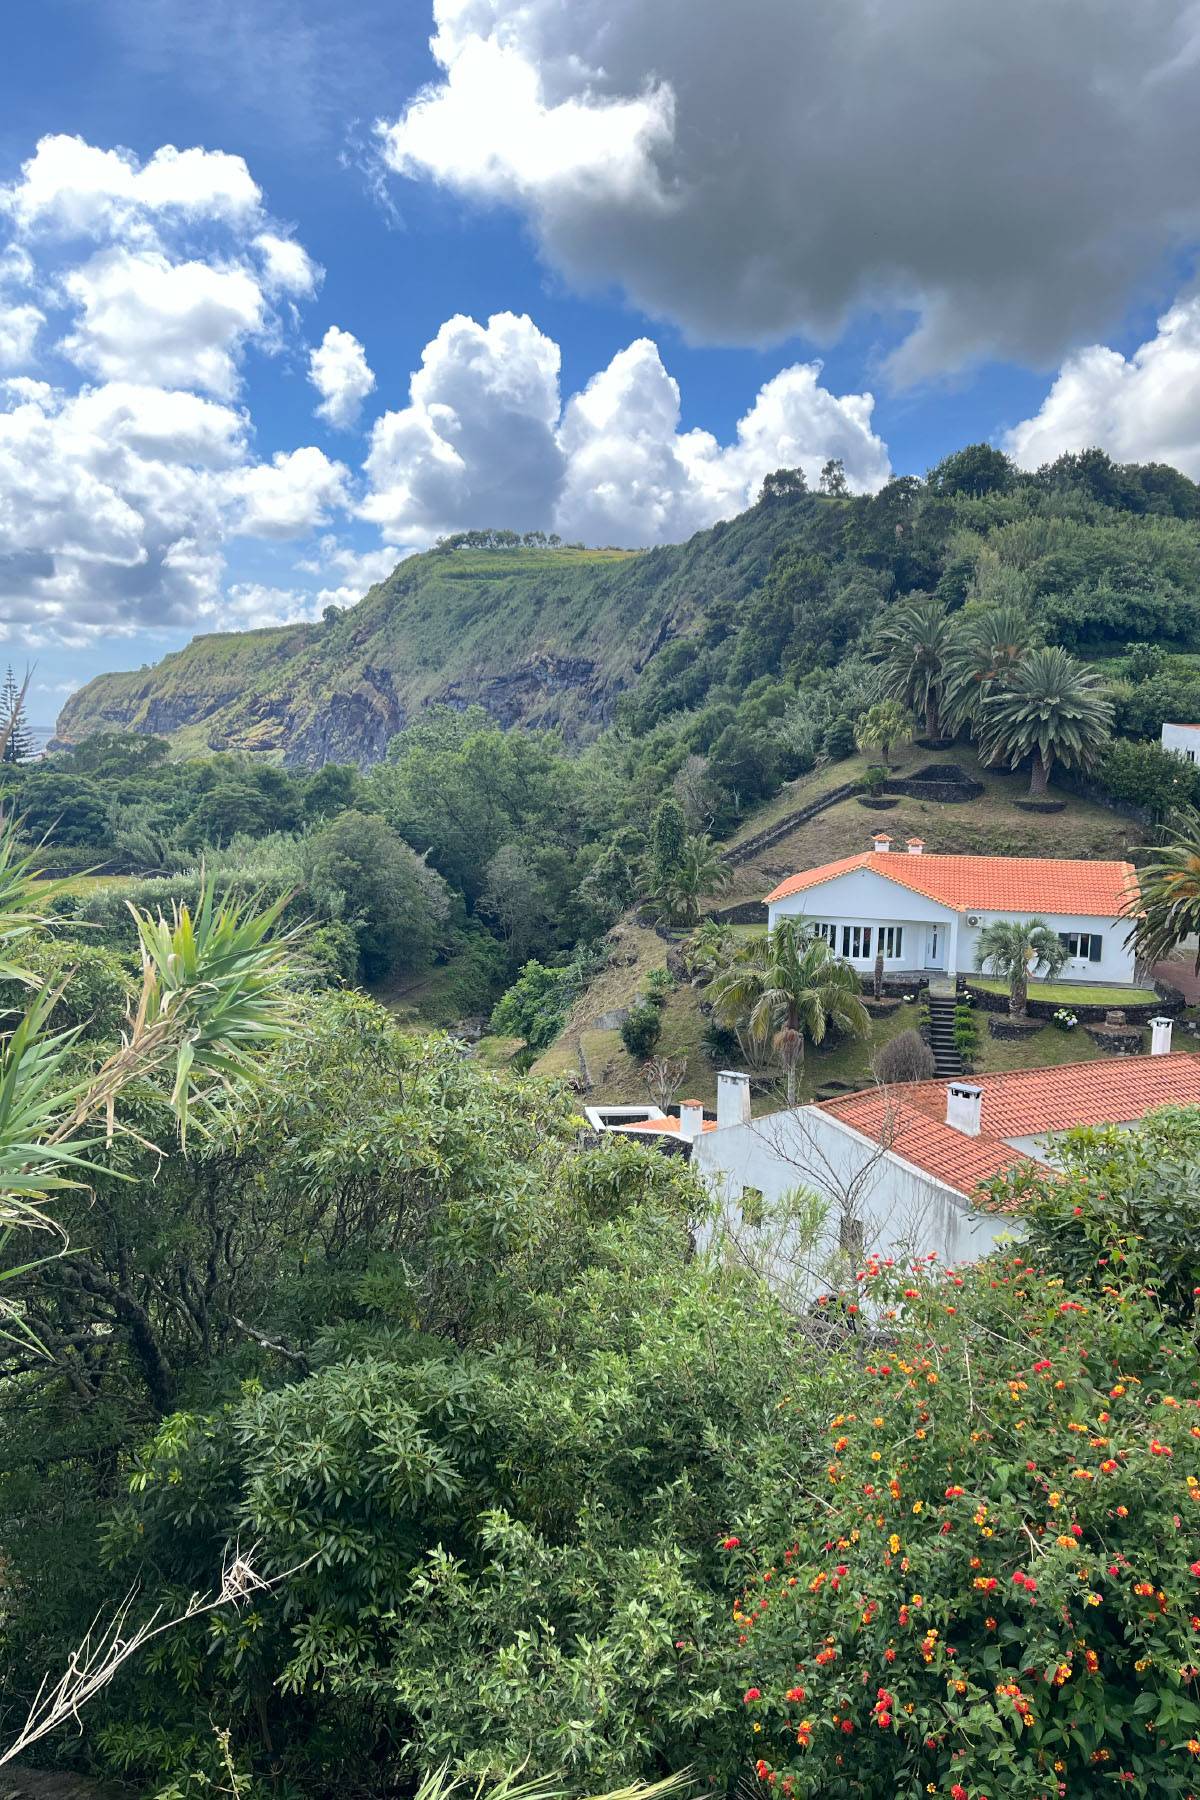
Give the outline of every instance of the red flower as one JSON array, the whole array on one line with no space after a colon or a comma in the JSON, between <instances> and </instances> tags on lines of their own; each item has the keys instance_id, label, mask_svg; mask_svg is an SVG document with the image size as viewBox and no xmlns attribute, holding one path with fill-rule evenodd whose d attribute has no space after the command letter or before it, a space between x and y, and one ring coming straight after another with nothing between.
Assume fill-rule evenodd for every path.
<instances>
[{"instance_id":1,"label":"red flower","mask_svg":"<svg viewBox=\"0 0 1200 1800\"><path fill-rule=\"evenodd\" d=\"M744 1694L744 1703L749 1704L762 1698L762 1691L757 1687L749 1687Z\"/></svg>"},{"instance_id":2,"label":"red flower","mask_svg":"<svg viewBox=\"0 0 1200 1800\"><path fill-rule=\"evenodd\" d=\"M740 1546L741 1542L740 1537L736 1536L729 1536L722 1540L721 1547L724 1549L732 1549Z\"/></svg>"}]
</instances>

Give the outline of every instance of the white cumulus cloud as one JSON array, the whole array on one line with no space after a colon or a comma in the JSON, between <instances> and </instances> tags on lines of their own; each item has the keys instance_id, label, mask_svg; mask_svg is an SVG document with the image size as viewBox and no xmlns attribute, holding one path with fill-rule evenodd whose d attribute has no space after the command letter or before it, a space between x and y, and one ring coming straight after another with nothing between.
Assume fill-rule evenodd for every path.
<instances>
[{"instance_id":1,"label":"white cumulus cloud","mask_svg":"<svg viewBox=\"0 0 1200 1800\"><path fill-rule=\"evenodd\" d=\"M319 284L323 272L296 240L281 236L273 232L263 232L254 237L254 245L262 259L265 285L273 291L303 296L313 293Z\"/></svg>"},{"instance_id":2,"label":"white cumulus cloud","mask_svg":"<svg viewBox=\"0 0 1200 1800\"><path fill-rule=\"evenodd\" d=\"M1158 320L1156 335L1139 346L1129 357L1097 343L1067 358L1037 414L1013 427L1006 435L1005 448L1022 467L1035 468L1065 452L1101 446L1119 461L1159 461L1169 463L1195 479L1200 479L1200 296L1181 298Z\"/></svg>"},{"instance_id":3,"label":"white cumulus cloud","mask_svg":"<svg viewBox=\"0 0 1200 1800\"><path fill-rule=\"evenodd\" d=\"M369 489L360 511L400 541L425 541L445 531L494 524L520 530L542 528L591 543L642 545L680 538L752 504L765 474L780 466L802 466L813 482L827 457L842 459L852 488L875 490L891 473L886 446L870 426L874 399L868 394L837 396L820 385L818 363L785 368L764 385L727 445L705 430L681 431L680 391L651 340L642 337L622 351L563 407L559 389L560 349L525 316L498 313L484 325L460 315L446 322L425 350L405 408L386 413L375 424L365 465Z\"/></svg>"},{"instance_id":4,"label":"white cumulus cloud","mask_svg":"<svg viewBox=\"0 0 1200 1800\"><path fill-rule=\"evenodd\" d=\"M230 491L241 504L235 528L239 534L269 538L296 538L326 524L332 511L346 505L348 471L343 464L330 460L319 448L308 446L289 452L277 452L270 462L238 470L230 480Z\"/></svg>"},{"instance_id":5,"label":"white cumulus cloud","mask_svg":"<svg viewBox=\"0 0 1200 1800\"><path fill-rule=\"evenodd\" d=\"M33 354L35 342L41 326L45 321L45 316L36 306L26 303L6 305L0 297L0 368L18 367L28 362Z\"/></svg>"},{"instance_id":6,"label":"white cumulus cloud","mask_svg":"<svg viewBox=\"0 0 1200 1800\"><path fill-rule=\"evenodd\" d=\"M353 334L336 326L329 326L320 344L310 352L309 379L322 398L315 412L337 428L347 429L356 424L363 400L376 386L376 377L368 363L364 347Z\"/></svg>"},{"instance_id":7,"label":"white cumulus cloud","mask_svg":"<svg viewBox=\"0 0 1200 1800\"><path fill-rule=\"evenodd\" d=\"M219 267L204 261L173 262L159 250L115 248L100 252L64 276L62 288L79 310L74 327L62 341L62 350L84 371L111 379L140 379L165 385L198 386L225 399L237 386L237 357L245 338L262 330L266 318L262 292L248 270L238 266Z\"/></svg>"},{"instance_id":8,"label":"white cumulus cloud","mask_svg":"<svg viewBox=\"0 0 1200 1800\"><path fill-rule=\"evenodd\" d=\"M754 0L434 0L433 52L442 76L379 128L384 157L403 176L433 179L478 202L512 204L529 220L549 261L581 285L606 289L615 279L642 310L674 320L699 341L763 345L802 331L823 342L855 315L885 312L911 330L890 371L907 381L993 355L1049 366L1073 344L1107 330L1147 271L1200 232L1200 196L1193 176L1200 145L1195 89L1200 37L1194 0L1007 0L840 1L837 6Z\"/></svg>"},{"instance_id":9,"label":"white cumulus cloud","mask_svg":"<svg viewBox=\"0 0 1200 1800\"><path fill-rule=\"evenodd\" d=\"M371 490L364 504L363 515L401 537L427 537L463 526L496 523L520 530L546 527L566 468L555 434L560 412L558 346L525 317L500 312L484 326L461 314L447 320L422 353L421 368L411 377L409 406L383 415L374 425L365 466Z\"/></svg>"},{"instance_id":10,"label":"white cumulus cloud","mask_svg":"<svg viewBox=\"0 0 1200 1800\"><path fill-rule=\"evenodd\" d=\"M68 235L106 235L126 232L140 219L147 222L160 215L238 222L251 218L259 212L262 195L243 158L225 152L162 146L144 165L129 151L96 147L77 136L54 134L41 138L32 157L21 166L20 180L0 189L0 211L7 211L20 231L47 228Z\"/></svg>"}]
</instances>

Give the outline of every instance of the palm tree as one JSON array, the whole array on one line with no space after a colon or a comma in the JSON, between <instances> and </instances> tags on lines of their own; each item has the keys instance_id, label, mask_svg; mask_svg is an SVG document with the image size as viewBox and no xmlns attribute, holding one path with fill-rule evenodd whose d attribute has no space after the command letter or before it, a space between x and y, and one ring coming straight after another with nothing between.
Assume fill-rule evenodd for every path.
<instances>
[{"instance_id":1,"label":"palm tree","mask_svg":"<svg viewBox=\"0 0 1200 1800\"><path fill-rule=\"evenodd\" d=\"M891 749L897 741L911 733L912 723L911 716L897 700L884 700L876 703L859 715L855 727L855 742L860 750L879 749L887 766L891 767Z\"/></svg>"},{"instance_id":2,"label":"palm tree","mask_svg":"<svg viewBox=\"0 0 1200 1800\"><path fill-rule=\"evenodd\" d=\"M884 695L923 715L927 737L935 739L940 735L940 714L945 682L944 662L951 638L950 619L941 603L928 595L899 604L884 622L879 635L884 658L882 687Z\"/></svg>"},{"instance_id":3,"label":"palm tree","mask_svg":"<svg viewBox=\"0 0 1200 1800\"><path fill-rule=\"evenodd\" d=\"M728 873L720 855L710 838L704 834L687 837L685 841L676 866L665 873L658 885L654 896L665 918L675 925L694 925L699 918L699 901L705 896L719 891L727 885Z\"/></svg>"},{"instance_id":4,"label":"palm tree","mask_svg":"<svg viewBox=\"0 0 1200 1800\"><path fill-rule=\"evenodd\" d=\"M1092 766L1109 738L1113 709L1103 690L1099 672L1058 647L1028 649L1004 686L984 699L979 732L981 752L986 763L1008 762L1014 770L1026 757L1032 757L1030 795L1045 795L1054 765L1085 770Z\"/></svg>"},{"instance_id":5,"label":"palm tree","mask_svg":"<svg viewBox=\"0 0 1200 1800\"><path fill-rule=\"evenodd\" d=\"M957 730L965 723L977 728L985 700L1007 686L1029 647L1029 625L1023 608L1006 604L988 608L973 615L959 615L945 657L945 708L947 723Z\"/></svg>"},{"instance_id":6,"label":"palm tree","mask_svg":"<svg viewBox=\"0 0 1200 1800\"><path fill-rule=\"evenodd\" d=\"M982 970L988 969L1009 983L1009 1013L1015 1017L1026 1016L1028 980L1041 967L1051 979L1060 972L1067 957L1067 951L1058 935L1040 917L1025 921L995 921L981 930L975 949L976 968Z\"/></svg>"},{"instance_id":7,"label":"palm tree","mask_svg":"<svg viewBox=\"0 0 1200 1800\"><path fill-rule=\"evenodd\" d=\"M786 1071L788 1105L795 1105L798 1070L803 1061L806 1038L819 1045L830 1025L853 1036L865 1036L870 1024L860 996L859 977L850 964L835 957L826 941L813 935L802 919L783 919L743 948L713 982L714 1008L725 1023L745 1032L758 1044L772 1044Z\"/></svg>"},{"instance_id":8,"label":"palm tree","mask_svg":"<svg viewBox=\"0 0 1200 1800\"><path fill-rule=\"evenodd\" d=\"M1129 936L1133 939L1139 959L1150 965L1166 959L1187 937L1200 933L1200 814L1194 808L1181 808L1174 816L1170 835L1163 845L1150 851L1150 859L1139 868L1140 893L1132 894L1125 910L1132 921ZM1200 951L1198 947L1195 968L1200 974Z\"/></svg>"}]
</instances>

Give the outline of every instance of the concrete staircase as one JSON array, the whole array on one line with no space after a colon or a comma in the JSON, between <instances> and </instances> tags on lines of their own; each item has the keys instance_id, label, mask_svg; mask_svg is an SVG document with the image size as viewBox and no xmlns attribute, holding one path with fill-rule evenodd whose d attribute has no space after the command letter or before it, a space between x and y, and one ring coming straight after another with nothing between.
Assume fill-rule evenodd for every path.
<instances>
[{"instance_id":1,"label":"concrete staircase","mask_svg":"<svg viewBox=\"0 0 1200 1800\"><path fill-rule=\"evenodd\" d=\"M955 988L950 982L936 983L931 981L928 994L929 1012L929 1042L935 1061L937 1077L949 1079L961 1075L963 1071L961 1055L954 1042L954 1016L957 1000Z\"/></svg>"}]
</instances>

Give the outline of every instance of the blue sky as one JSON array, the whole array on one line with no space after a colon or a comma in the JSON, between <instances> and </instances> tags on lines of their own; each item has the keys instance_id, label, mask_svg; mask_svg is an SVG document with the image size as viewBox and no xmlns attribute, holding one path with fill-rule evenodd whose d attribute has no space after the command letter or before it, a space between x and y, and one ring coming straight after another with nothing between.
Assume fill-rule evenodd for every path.
<instances>
[{"instance_id":1,"label":"blue sky","mask_svg":"<svg viewBox=\"0 0 1200 1800\"><path fill-rule=\"evenodd\" d=\"M645 543L678 537L746 504L768 467L840 455L856 488L914 472L972 438L1001 442L1026 465L1092 441L1129 460L1161 457L1200 476L1200 323L1193 278L1196 52L1186 0L1148 0L1135 14L1106 0L1014 1L1001 22L982 0L848 0L836 10L809 0L471 0L349 1L215 0L203 10L176 0L46 0L7 19L0 130L0 577L1 659L36 663L32 716L48 724L69 688L103 669L136 666L204 631L314 616L329 602L348 604L400 554L469 524L541 525L587 541ZM313 357L333 328L322 386Z\"/></svg>"}]
</instances>

